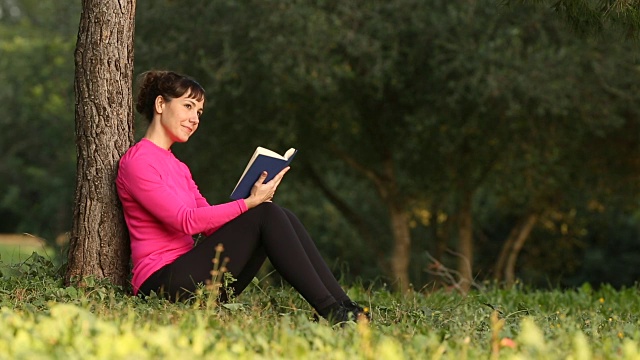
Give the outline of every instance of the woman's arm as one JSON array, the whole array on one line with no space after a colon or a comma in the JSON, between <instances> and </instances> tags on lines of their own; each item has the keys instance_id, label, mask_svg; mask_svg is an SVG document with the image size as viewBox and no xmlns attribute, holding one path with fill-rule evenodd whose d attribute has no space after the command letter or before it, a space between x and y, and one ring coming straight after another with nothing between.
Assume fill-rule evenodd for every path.
<instances>
[{"instance_id":1,"label":"woman's arm","mask_svg":"<svg viewBox=\"0 0 640 360\"><path fill-rule=\"evenodd\" d=\"M213 206L208 205L205 200L195 188L199 196L196 200L197 207L189 207L177 198L162 180L162 176L160 172L151 161L138 161L134 164L127 164L128 166L121 167L119 177L128 194L149 213L168 227L187 234L193 235L203 232L211 232L233 219L247 210L246 204L241 200L231 202ZM205 204L209 206L200 206Z\"/></svg>"}]
</instances>

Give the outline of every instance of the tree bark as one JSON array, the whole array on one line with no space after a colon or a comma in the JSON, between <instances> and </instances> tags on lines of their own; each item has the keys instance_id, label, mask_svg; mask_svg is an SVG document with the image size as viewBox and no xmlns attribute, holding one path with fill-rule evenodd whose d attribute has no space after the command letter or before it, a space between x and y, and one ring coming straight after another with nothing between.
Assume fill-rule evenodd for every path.
<instances>
[{"instance_id":1,"label":"tree bark","mask_svg":"<svg viewBox=\"0 0 640 360\"><path fill-rule=\"evenodd\" d=\"M410 261L411 237L407 212L401 207L394 204L388 204L394 241L393 254L391 264L392 275L397 283L396 288L402 292L407 292L410 288L410 281L408 272Z\"/></svg>"},{"instance_id":2,"label":"tree bark","mask_svg":"<svg viewBox=\"0 0 640 360\"><path fill-rule=\"evenodd\" d=\"M504 270L504 279L507 286L513 285L515 281L515 269L518 256L535 225L538 219L538 214L529 214L526 218L521 227L517 237L516 237L508 254Z\"/></svg>"},{"instance_id":3,"label":"tree bark","mask_svg":"<svg viewBox=\"0 0 640 360\"><path fill-rule=\"evenodd\" d=\"M536 217L538 216L530 213L520 219L512 229L509 234L502 247L493 269L494 279L498 281L503 281L505 278L508 259L514 250L516 242L521 241L523 237L526 239L532 229L532 226L523 234L528 224L532 221L532 217ZM538 219L534 219L534 223Z\"/></svg>"},{"instance_id":4,"label":"tree bark","mask_svg":"<svg viewBox=\"0 0 640 360\"><path fill-rule=\"evenodd\" d=\"M344 216L346 220L359 234L364 243L371 247L376 255L377 263L383 269L388 267L388 262L386 259L386 253L382 247L375 240L371 227L364 218L351 207L334 191L326 184L320 175L311 164L304 162L302 165L310 181L317 187L333 206Z\"/></svg>"},{"instance_id":5,"label":"tree bark","mask_svg":"<svg viewBox=\"0 0 640 360\"><path fill-rule=\"evenodd\" d=\"M69 283L75 283L90 275L99 279L106 278L116 285L126 286L129 274L129 245L128 236L115 186L118 160L134 142L133 133L132 81L133 73L133 43L135 8L135 0L84 0L75 53L76 131L77 167L74 215L65 281Z\"/></svg>"},{"instance_id":6,"label":"tree bark","mask_svg":"<svg viewBox=\"0 0 640 360\"><path fill-rule=\"evenodd\" d=\"M391 262L391 272L396 285L395 288L403 293L410 290L410 282L409 273L411 246L411 236L409 222L409 216L405 207L405 203L401 198L398 188L398 184L395 171L395 165L391 153L387 152L382 164L383 174L376 183L379 194L387 206L389 213L394 244Z\"/></svg>"},{"instance_id":7,"label":"tree bark","mask_svg":"<svg viewBox=\"0 0 640 360\"><path fill-rule=\"evenodd\" d=\"M336 146L330 149L348 165L360 172L373 183L383 202L387 207L389 213L394 244L391 259L391 275L396 289L404 292L410 289L409 273L411 238L409 223L409 217L404 207L404 202L401 198L398 189L397 180L395 175L393 158L390 152L386 152L382 164L382 172L380 173L359 163L345 152L340 150Z\"/></svg>"},{"instance_id":8,"label":"tree bark","mask_svg":"<svg viewBox=\"0 0 640 360\"><path fill-rule=\"evenodd\" d=\"M459 238L458 251L459 255L458 264L458 271L460 275L459 284L459 288L463 293L467 293L470 289L473 282L473 276L472 272L474 251L473 246L473 232L472 209L472 193L466 192L464 196L459 215Z\"/></svg>"}]
</instances>

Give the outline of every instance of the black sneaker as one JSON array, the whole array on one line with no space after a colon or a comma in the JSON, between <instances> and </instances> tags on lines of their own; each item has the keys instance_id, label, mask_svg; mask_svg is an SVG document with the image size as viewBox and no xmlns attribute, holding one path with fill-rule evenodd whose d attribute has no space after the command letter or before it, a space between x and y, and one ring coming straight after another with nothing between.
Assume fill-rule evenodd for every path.
<instances>
[{"instance_id":1,"label":"black sneaker","mask_svg":"<svg viewBox=\"0 0 640 360\"><path fill-rule=\"evenodd\" d=\"M365 321L369 322L371 318L370 314L368 310L361 307L355 302L348 301L341 303L327 316L327 320L333 325L339 324L343 325L350 321L356 322Z\"/></svg>"},{"instance_id":2,"label":"black sneaker","mask_svg":"<svg viewBox=\"0 0 640 360\"><path fill-rule=\"evenodd\" d=\"M359 319L360 317L364 317L367 321L371 322L371 315L370 310L368 307L364 307L364 308L361 306L356 302L349 300L341 302L343 303L340 304L347 309L353 314L356 319Z\"/></svg>"}]
</instances>

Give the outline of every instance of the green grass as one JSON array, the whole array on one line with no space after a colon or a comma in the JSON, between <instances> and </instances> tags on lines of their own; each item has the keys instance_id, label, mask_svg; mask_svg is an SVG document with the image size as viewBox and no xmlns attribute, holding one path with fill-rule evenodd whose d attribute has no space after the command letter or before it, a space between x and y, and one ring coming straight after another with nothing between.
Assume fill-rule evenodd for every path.
<instances>
[{"instance_id":1,"label":"green grass","mask_svg":"<svg viewBox=\"0 0 640 360\"><path fill-rule=\"evenodd\" d=\"M5 264L15 264L24 261L31 256L33 252L43 253L48 251L41 245L34 245L30 244L26 245L14 244L6 244L0 243L0 260Z\"/></svg>"},{"instance_id":2,"label":"green grass","mask_svg":"<svg viewBox=\"0 0 640 360\"><path fill-rule=\"evenodd\" d=\"M640 305L638 287L616 290L606 285L596 290L588 286L568 291L539 291L518 287L507 289L492 287L464 296L443 291L402 295L384 290L355 286L348 289L351 297L372 306L372 324L348 324L344 327L332 327L324 321L313 322L311 308L289 287L274 287L258 284L251 287L231 304L217 305L205 294L197 294L191 303L173 304L156 298L142 299L126 295L119 288L89 278L84 288L64 287L56 268L42 257L35 256L4 274L0 289L0 358L25 359L141 359L175 358L256 359L586 359L639 359Z\"/></svg>"}]
</instances>

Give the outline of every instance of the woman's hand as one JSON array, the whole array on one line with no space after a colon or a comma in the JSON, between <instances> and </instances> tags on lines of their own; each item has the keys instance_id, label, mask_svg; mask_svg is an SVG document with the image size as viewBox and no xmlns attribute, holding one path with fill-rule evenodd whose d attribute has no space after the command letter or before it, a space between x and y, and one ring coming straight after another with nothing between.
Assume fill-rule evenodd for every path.
<instances>
[{"instance_id":1,"label":"woman's hand","mask_svg":"<svg viewBox=\"0 0 640 360\"><path fill-rule=\"evenodd\" d=\"M283 177L288 171L291 167L286 167L271 180L267 183L263 183L267 176L267 172L263 172L252 188L251 193L249 197L245 199L245 203L248 209L252 208L264 202L271 202L280 183Z\"/></svg>"}]
</instances>

